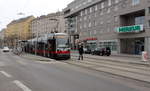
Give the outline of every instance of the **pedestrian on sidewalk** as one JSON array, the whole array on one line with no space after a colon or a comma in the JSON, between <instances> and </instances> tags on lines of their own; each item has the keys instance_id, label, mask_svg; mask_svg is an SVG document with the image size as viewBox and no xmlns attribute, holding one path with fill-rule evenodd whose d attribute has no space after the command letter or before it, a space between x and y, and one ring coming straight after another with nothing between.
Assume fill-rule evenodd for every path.
<instances>
[{"instance_id":1,"label":"pedestrian on sidewalk","mask_svg":"<svg viewBox=\"0 0 150 91\"><path fill-rule=\"evenodd\" d=\"M83 54L84 52L83 47L83 43L79 43L78 48L79 53L79 57L78 60L80 60L80 57L82 61L83 59Z\"/></svg>"}]
</instances>

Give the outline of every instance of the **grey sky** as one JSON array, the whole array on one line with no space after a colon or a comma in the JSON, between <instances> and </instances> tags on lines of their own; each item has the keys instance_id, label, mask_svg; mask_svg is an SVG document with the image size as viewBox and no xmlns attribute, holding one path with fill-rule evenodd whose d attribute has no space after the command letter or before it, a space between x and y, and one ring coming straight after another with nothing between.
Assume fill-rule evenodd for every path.
<instances>
[{"instance_id":1,"label":"grey sky","mask_svg":"<svg viewBox=\"0 0 150 91\"><path fill-rule=\"evenodd\" d=\"M61 10L67 6L67 4L68 4L74 0L0 0L0 13L1 11L0 16L0 31L3 27L4 29L8 23L13 20L16 19L31 15L34 15L36 18L36 16L45 15L49 13L55 12L59 10ZM21 12L25 14L26 15L16 15Z\"/></svg>"}]
</instances>

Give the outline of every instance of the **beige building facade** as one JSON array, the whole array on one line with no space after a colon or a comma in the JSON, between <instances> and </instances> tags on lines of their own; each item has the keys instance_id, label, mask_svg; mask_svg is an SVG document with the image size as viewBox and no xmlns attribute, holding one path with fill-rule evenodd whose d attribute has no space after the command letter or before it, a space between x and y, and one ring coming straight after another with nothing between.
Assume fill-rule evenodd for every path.
<instances>
[{"instance_id":1,"label":"beige building facade","mask_svg":"<svg viewBox=\"0 0 150 91\"><path fill-rule=\"evenodd\" d=\"M63 14L60 12L56 12L58 13L53 13L46 15L41 16L34 19L31 24L31 27L30 27L32 31L33 35L33 37L35 37L50 33L59 32L66 32L65 27L65 22Z\"/></svg>"},{"instance_id":2,"label":"beige building facade","mask_svg":"<svg viewBox=\"0 0 150 91\"><path fill-rule=\"evenodd\" d=\"M13 47L14 47L19 40L26 40L30 39L32 34L31 33L30 27L31 23L31 21L35 18L33 16L30 16L16 20L13 21L8 24L6 29L5 32L5 39L8 46Z\"/></svg>"},{"instance_id":3,"label":"beige building facade","mask_svg":"<svg viewBox=\"0 0 150 91\"><path fill-rule=\"evenodd\" d=\"M0 32L0 48L3 48L4 46L4 42L5 42L4 38L5 36L4 35L5 29L2 29Z\"/></svg>"}]
</instances>

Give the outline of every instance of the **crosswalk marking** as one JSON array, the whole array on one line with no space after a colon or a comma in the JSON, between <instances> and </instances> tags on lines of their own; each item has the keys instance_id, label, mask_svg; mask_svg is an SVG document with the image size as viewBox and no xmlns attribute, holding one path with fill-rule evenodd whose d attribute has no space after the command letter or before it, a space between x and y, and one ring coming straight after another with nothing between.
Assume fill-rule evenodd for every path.
<instances>
[{"instance_id":1,"label":"crosswalk marking","mask_svg":"<svg viewBox=\"0 0 150 91\"><path fill-rule=\"evenodd\" d=\"M9 78L13 77L12 76L6 72L4 71L0 71L0 73L1 73L5 76Z\"/></svg>"},{"instance_id":2,"label":"crosswalk marking","mask_svg":"<svg viewBox=\"0 0 150 91\"><path fill-rule=\"evenodd\" d=\"M30 89L21 82L17 80L13 81L13 83L14 83L24 91L33 91Z\"/></svg>"}]
</instances>

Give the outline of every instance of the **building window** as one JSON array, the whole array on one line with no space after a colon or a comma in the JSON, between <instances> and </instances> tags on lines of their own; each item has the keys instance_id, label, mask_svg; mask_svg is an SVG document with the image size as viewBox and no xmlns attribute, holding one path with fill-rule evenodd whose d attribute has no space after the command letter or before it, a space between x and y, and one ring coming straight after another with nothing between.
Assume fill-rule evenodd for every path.
<instances>
[{"instance_id":1,"label":"building window","mask_svg":"<svg viewBox=\"0 0 150 91\"><path fill-rule=\"evenodd\" d=\"M150 14L150 6L148 9L148 13Z\"/></svg>"},{"instance_id":2,"label":"building window","mask_svg":"<svg viewBox=\"0 0 150 91\"><path fill-rule=\"evenodd\" d=\"M112 3L111 0L108 0L108 6L111 6Z\"/></svg>"},{"instance_id":3,"label":"building window","mask_svg":"<svg viewBox=\"0 0 150 91\"><path fill-rule=\"evenodd\" d=\"M114 18L115 22L118 22L118 17L116 15Z\"/></svg>"},{"instance_id":4,"label":"building window","mask_svg":"<svg viewBox=\"0 0 150 91\"><path fill-rule=\"evenodd\" d=\"M97 21L94 21L94 26L97 26Z\"/></svg>"},{"instance_id":5,"label":"building window","mask_svg":"<svg viewBox=\"0 0 150 91\"><path fill-rule=\"evenodd\" d=\"M118 3L119 1L120 0L115 0L115 3Z\"/></svg>"},{"instance_id":6,"label":"building window","mask_svg":"<svg viewBox=\"0 0 150 91\"><path fill-rule=\"evenodd\" d=\"M88 18L85 16L84 19L85 20Z\"/></svg>"},{"instance_id":7,"label":"building window","mask_svg":"<svg viewBox=\"0 0 150 91\"><path fill-rule=\"evenodd\" d=\"M117 42L115 41L106 42L108 41L104 42L99 42L99 46L100 48L111 47L109 48L113 51L117 51Z\"/></svg>"},{"instance_id":8,"label":"building window","mask_svg":"<svg viewBox=\"0 0 150 91\"><path fill-rule=\"evenodd\" d=\"M90 7L90 13L92 13L92 7Z\"/></svg>"},{"instance_id":9,"label":"building window","mask_svg":"<svg viewBox=\"0 0 150 91\"><path fill-rule=\"evenodd\" d=\"M80 13L80 16L83 16L82 10Z\"/></svg>"},{"instance_id":10,"label":"building window","mask_svg":"<svg viewBox=\"0 0 150 91\"><path fill-rule=\"evenodd\" d=\"M91 27L91 22L89 22L89 27Z\"/></svg>"},{"instance_id":11,"label":"building window","mask_svg":"<svg viewBox=\"0 0 150 91\"><path fill-rule=\"evenodd\" d=\"M85 15L87 15L87 9L85 9Z\"/></svg>"},{"instance_id":12,"label":"building window","mask_svg":"<svg viewBox=\"0 0 150 91\"><path fill-rule=\"evenodd\" d=\"M82 21L82 18L80 18L80 21Z\"/></svg>"},{"instance_id":13,"label":"building window","mask_svg":"<svg viewBox=\"0 0 150 91\"><path fill-rule=\"evenodd\" d=\"M98 9L98 6L96 4L95 6L95 11L99 10Z\"/></svg>"},{"instance_id":14,"label":"building window","mask_svg":"<svg viewBox=\"0 0 150 91\"><path fill-rule=\"evenodd\" d=\"M80 25L80 29L82 29L82 25Z\"/></svg>"},{"instance_id":15,"label":"building window","mask_svg":"<svg viewBox=\"0 0 150 91\"><path fill-rule=\"evenodd\" d=\"M132 4L133 6L136 5L140 4L140 0L132 0Z\"/></svg>"},{"instance_id":16,"label":"building window","mask_svg":"<svg viewBox=\"0 0 150 91\"><path fill-rule=\"evenodd\" d=\"M145 17L143 16L138 16L140 17L135 17L135 25L141 25L142 24L143 26L145 19Z\"/></svg>"},{"instance_id":17,"label":"building window","mask_svg":"<svg viewBox=\"0 0 150 91\"><path fill-rule=\"evenodd\" d=\"M104 6L104 2L101 3L101 7L103 10Z\"/></svg>"},{"instance_id":18,"label":"building window","mask_svg":"<svg viewBox=\"0 0 150 91\"><path fill-rule=\"evenodd\" d=\"M150 26L150 19L148 22L149 28Z\"/></svg>"}]
</instances>

